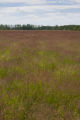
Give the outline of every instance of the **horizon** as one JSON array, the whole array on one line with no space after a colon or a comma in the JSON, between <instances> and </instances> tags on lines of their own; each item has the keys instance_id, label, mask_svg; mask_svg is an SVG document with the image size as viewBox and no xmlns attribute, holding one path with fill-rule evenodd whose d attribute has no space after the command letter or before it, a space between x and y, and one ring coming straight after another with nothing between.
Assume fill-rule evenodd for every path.
<instances>
[{"instance_id":1,"label":"horizon","mask_svg":"<svg viewBox=\"0 0 80 120\"><path fill-rule=\"evenodd\" d=\"M78 0L65 0L67 1L63 0L16 0L18 1L14 0L0 0L0 24L14 25L19 24L23 25L23 24L27 25L26 24L38 25L49 26L54 26L59 25L57 26L72 25L80 25L80 1Z\"/></svg>"},{"instance_id":2,"label":"horizon","mask_svg":"<svg viewBox=\"0 0 80 120\"><path fill-rule=\"evenodd\" d=\"M5 26L9 26L9 27L13 26L14 27L18 25L23 26L23 25L27 26L28 25L36 27L40 27L45 26L45 27L49 26L50 27L54 27L59 26L57 27L66 26L80 26L80 24L75 25L77 24L71 24L65 25L67 24L61 25L41 25L37 24L39 25L31 24L0 24L1 27L1 25Z\"/></svg>"}]
</instances>

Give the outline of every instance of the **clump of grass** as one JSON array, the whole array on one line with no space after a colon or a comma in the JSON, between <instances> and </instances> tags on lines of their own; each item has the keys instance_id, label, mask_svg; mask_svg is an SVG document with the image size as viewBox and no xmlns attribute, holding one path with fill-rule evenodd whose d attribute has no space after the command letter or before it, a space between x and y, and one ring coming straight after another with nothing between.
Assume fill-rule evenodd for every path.
<instances>
[{"instance_id":1,"label":"clump of grass","mask_svg":"<svg viewBox=\"0 0 80 120\"><path fill-rule=\"evenodd\" d=\"M18 75L18 73L22 75L25 74L26 71L25 70L22 66L11 66L10 71L13 72L17 73Z\"/></svg>"},{"instance_id":2,"label":"clump of grass","mask_svg":"<svg viewBox=\"0 0 80 120\"><path fill-rule=\"evenodd\" d=\"M41 100L39 99L43 98L44 94L44 89L41 83L42 82L36 83L31 83L30 81L28 88L29 86L29 97L32 97L34 101L35 100ZM39 98L38 99L38 97L39 97Z\"/></svg>"},{"instance_id":3,"label":"clump of grass","mask_svg":"<svg viewBox=\"0 0 80 120\"><path fill-rule=\"evenodd\" d=\"M49 63L46 61L41 61L36 64L36 65L38 68L39 69L42 71L54 71L56 68L56 62L55 61L51 63Z\"/></svg>"},{"instance_id":4,"label":"clump of grass","mask_svg":"<svg viewBox=\"0 0 80 120\"><path fill-rule=\"evenodd\" d=\"M63 69L63 67L59 68L58 69L56 72L56 77L63 79L66 78L70 78L74 76L74 77L78 75L77 74L79 73L79 70L75 68L77 67L74 65L75 66L71 65L73 66L65 65Z\"/></svg>"},{"instance_id":5,"label":"clump of grass","mask_svg":"<svg viewBox=\"0 0 80 120\"><path fill-rule=\"evenodd\" d=\"M4 61L8 61L10 58L10 51L11 50L7 49L0 52L0 60Z\"/></svg>"},{"instance_id":6,"label":"clump of grass","mask_svg":"<svg viewBox=\"0 0 80 120\"><path fill-rule=\"evenodd\" d=\"M1 67L0 70L0 78L5 78L7 74L7 69L3 67Z\"/></svg>"},{"instance_id":7,"label":"clump of grass","mask_svg":"<svg viewBox=\"0 0 80 120\"><path fill-rule=\"evenodd\" d=\"M63 64L71 65L75 65L76 63L74 60L67 58L63 60Z\"/></svg>"}]
</instances>

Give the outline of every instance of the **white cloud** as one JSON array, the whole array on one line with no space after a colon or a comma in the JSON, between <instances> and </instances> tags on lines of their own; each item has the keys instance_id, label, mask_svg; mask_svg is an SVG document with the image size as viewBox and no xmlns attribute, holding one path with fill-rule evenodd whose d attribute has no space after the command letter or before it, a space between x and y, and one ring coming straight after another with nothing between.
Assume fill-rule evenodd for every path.
<instances>
[{"instance_id":1,"label":"white cloud","mask_svg":"<svg viewBox=\"0 0 80 120\"><path fill-rule=\"evenodd\" d=\"M6 3L4 2L8 3L6 2L11 3L24 3L22 2L29 4L41 4L46 3L46 0L0 0L1 3Z\"/></svg>"},{"instance_id":2,"label":"white cloud","mask_svg":"<svg viewBox=\"0 0 80 120\"><path fill-rule=\"evenodd\" d=\"M71 2L73 2L80 3L80 0L71 0Z\"/></svg>"},{"instance_id":3,"label":"white cloud","mask_svg":"<svg viewBox=\"0 0 80 120\"><path fill-rule=\"evenodd\" d=\"M78 5L68 5L70 6L66 5L67 6L59 5L60 6L56 5L49 5L51 6L47 5L46 6L42 5L42 6L39 5L35 6L30 6L16 7L10 7L0 8L0 14L2 12L6 13L10 13L13 12L11 13L18 12L20 10L24 12L34 12L40 10L38 11L42 10L43 12L47 11L51 11L63 9L63 10L66 9L79 8L80 8L80 6Z\"/></svg>"},{"instance_id":4,"label":"white cloud","mask_svg":"<svg viewBox=\"0 0 80 120\"><path fill-rule=\"evenodd\" d=\"M27 23L31 24L35 24L40 25L38 24L43 25L55 25L59 24L57 25L71 24L80 24L80 18L80 14L72 14L74 13L64 14L66 15L59 13L47 13L43 16L41 16L32 14L24 16L23 17L22 19L20 15L19 17L15 16L15 17L11 15L7 15L6 18L7 19L1 19L1 15L0 18L2 24L6 24L6 20L7 22L7 24L29 24ZM5 15L2 16L5 17ZM78 17L79 19L77 19Z\"/></svg>"},{"instance_id":5,"label":"white cloud","mask_svg":"<svg viewBox=\"0 0 80 120\"><path fill-rule=\"evenodd\" d=\"M40 4L53 3L59 3L70 2L74 3L72 2L80 3L80 0L0 0L0 3L6 3L4 2L9 3L21 3L34 4Z\"/></svg>"},{"instance_id":6,"label":"white cloud","mask_svg":"<svg viewBox=\"0 0 80 120\"><path fill-rule=\"evenodd\" d=\"M15 7L0 7L0 25L1 23L4 24L29 24L27 23L34 24L43 24L47 25L64 24L80 24L80 13L69 13L71 12L65 13L66 14L60 12L60 10L64 10L63 11L66 9L67 10L71 9L75 9L80 8L80 4L64 5L65 4L61 5L52 5L54 4L50 5L49 5L45 3L61 2L63 3L65 0L54 0L53 1L51 0L50 1L44 0L0 0L0 2L5 3L5 2L14 3L19 3L23 2L28 4L30 4L30 6L25 6L27 5L18 7L17 6ZM67 1L75 2L80 3L80 1L78 0L66 0ZM44 5L45 4L47 5Z\"/></svg>"}]
</instances>

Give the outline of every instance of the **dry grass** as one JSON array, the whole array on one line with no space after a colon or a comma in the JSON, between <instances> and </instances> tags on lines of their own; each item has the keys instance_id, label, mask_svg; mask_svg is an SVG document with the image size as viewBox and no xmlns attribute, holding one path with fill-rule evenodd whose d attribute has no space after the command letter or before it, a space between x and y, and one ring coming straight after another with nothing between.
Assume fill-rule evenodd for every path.
<instances>
[{"instance_id":1,"label":"dry grass","mask_svg":"<svg viewBox=\"0 0 80 120\"><path fill-rule=\"evenodd\" d=\"M80 32L64 31L0 31L0 119L3 120L80 120Z\"/></svg>"}]
</instances>

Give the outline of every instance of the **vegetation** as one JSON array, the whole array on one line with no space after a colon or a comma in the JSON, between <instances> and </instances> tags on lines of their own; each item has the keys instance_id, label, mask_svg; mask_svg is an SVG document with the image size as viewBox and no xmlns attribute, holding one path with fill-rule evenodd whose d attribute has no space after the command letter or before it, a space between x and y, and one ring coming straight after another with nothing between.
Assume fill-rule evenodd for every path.
<instances>
[{"instance_id":1,"label":"vegetation","mask_svg":"<svg viewBox=\"0 0 80 120\"><path fill-rule=\"evenodd\" d=\"M19 31L18 32L12 31L1 32L3 31L0 32L0 119L3 120L79 120L80 118L80 36L79 32L75 32L57 31L58 32L52 31Z\"/></svg>"},{"instance_id":2,"label":"vegetation","mask_svg":"<svg viewBox=\"0 0 80 120\"><path fill-rule=\"evenodd\" d=\"M80 30L80 25L71 25L57 26L37 26L28 24L26 25L13 25L15 26L11 25L0 25L0 30Z\"/></svg>"}]
</instances>

